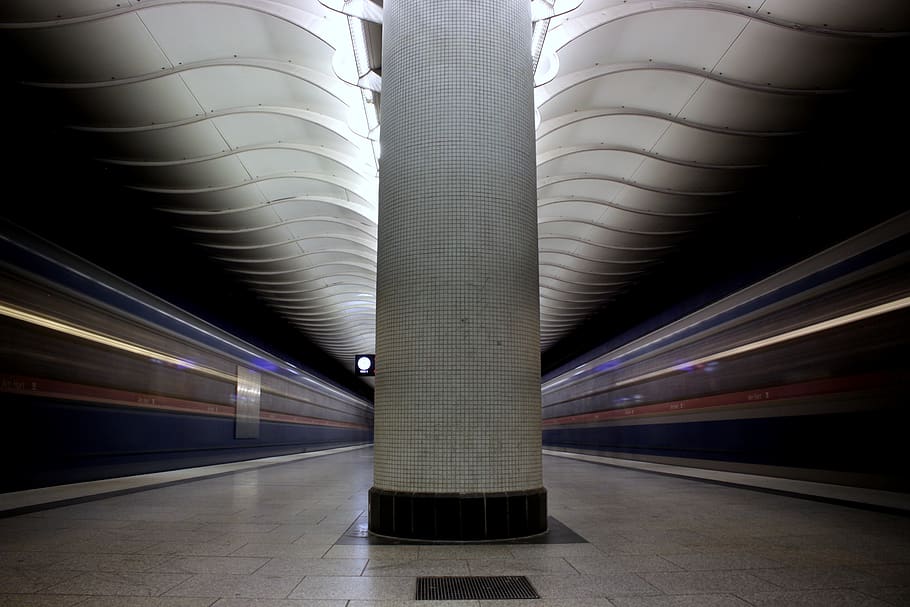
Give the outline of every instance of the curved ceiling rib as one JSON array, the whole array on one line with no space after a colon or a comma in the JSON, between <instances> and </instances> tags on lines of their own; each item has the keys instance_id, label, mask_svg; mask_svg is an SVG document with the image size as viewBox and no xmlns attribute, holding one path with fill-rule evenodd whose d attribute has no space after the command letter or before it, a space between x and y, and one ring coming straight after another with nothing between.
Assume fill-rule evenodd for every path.
<instances>
[{"instance_id":1,"label":"curved ceiling rib","mask_svg":"<svg viewBox=\"0 0 910 607\"><path fill-rule=\"evenodd\" d=\"M880 41L904 32L877 30L887 21L865 20L861 9L802 2L799 14L782 1L769 1L747 8L734 2L586 0L578 9L551 21L543 51L559 66L535 92L540 121L538 132L538 190L540 214L542 307L541 332L543 349L554 344L609 300L634 285L650 267L668 257L680 242L698 233L700 225L759 179L782 145L805 130L820 103L849 89L863 56ZM609 275L618 281L602 301L579 302L579 284L594 285ZM631 264L638 271L616 276L617 263ZM896 17L901 10L895 3L890 11ZM887 26L907 27L905 20Z\"/></svg>"},{"instance_id":2,"label":"curved ceiling rib","mask_svg":"<svg viewBox=\"0 0 910 607\"><path fill-rule=\"evenodd\" d=\"M276 311L344 363L356 352L373 351L377 172L370 142L355 133L364 130L361 91L338 78L332 65L337 54L352 53L346 18L315 1L229 0L208 1L146 0L139 4L83 3L82 13L56 14L32 3L15 2L3 10L4 29L35 58L22 81L51 91L65 103L68 125L91 138L99 156L127 186L144 194L232 272L252 286ZM84 51L76 55L65 52L74 46Z\"/></svg>"},{"instance_id":3,"label":"curved ceiling rib","mask_svg":"<svg viewBox=\"0 0 910 607\"><path fill-rule=\"evenodd\" d=\"M378 45L382 3L323 0L84 0L62 3L9 0L0 7L0 35L17 53L17 78L52 98L65 122L112 174L198 242L200 249L236 275L277 312L346 366L355 352L374 352L378 169L376 140L381 68ZM572 0L563 11L537 2L533 57L536 79L541 345L546 350L634 286L757 183L777 156L809 127L819 108L849 89L880 47L910 29L905 0L881 0L877 3L771 0L750 4L728 0ZM369 45L356 47L357 32L368 32Z\"/></svg>"}]
</instances>

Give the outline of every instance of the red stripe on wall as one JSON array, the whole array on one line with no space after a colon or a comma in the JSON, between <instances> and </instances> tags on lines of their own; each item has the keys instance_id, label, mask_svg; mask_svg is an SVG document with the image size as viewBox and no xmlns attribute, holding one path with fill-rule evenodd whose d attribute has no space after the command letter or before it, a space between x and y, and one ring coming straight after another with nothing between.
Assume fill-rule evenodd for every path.
<instances>
[{"instance_id":1,"label":"red stripe on wall","mask_svg":"<svg viewBox=\"0 0 910 607\"><path fill-rule=\"evenodd\" d=\"M24 376L0 375L0 392L96 403L153 410L160 410L201 414L222 417L235 417L235 407L231 405L224 405L102 387ZM364 425L309 417L263 410L259 413L262 420L298 424L360 429L369 429Z\"/></svg>"},{"instance_id":2,"label":"red stripe on wall","mask_svg":"<svg viewBox=\"0 0 910 607\"><path fill-rule=\"evenodd\" d=\"M625 418L666 414L677 414L695 410L746 404L760 406L765 403L787 399L861 390L881 385L886 378L882 373L840 378L830 378L753 390L735 392L683 400L597 411L581 414L546 419L542 422L544 426L552 426L587 423Z\"/></svg>"}]
</instances>

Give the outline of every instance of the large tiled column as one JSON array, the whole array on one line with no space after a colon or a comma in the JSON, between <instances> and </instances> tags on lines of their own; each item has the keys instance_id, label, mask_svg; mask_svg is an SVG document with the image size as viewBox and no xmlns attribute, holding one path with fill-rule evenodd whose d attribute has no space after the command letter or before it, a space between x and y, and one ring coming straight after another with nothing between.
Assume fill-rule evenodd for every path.
<instances>
[{"instance_id":1,"label":"large tiled column","mask_svg":"<svg viewBox=\"0 0 910 607\"><path fill-rule=\"evenodd\" d=\"M541 459L536 178L529 0L388 0L384 2L378 281L374 487L370 490L370 531L394 537L468 541L527 536L546 531L546 492L542 486Z\"/></svg>"}]
</instances>

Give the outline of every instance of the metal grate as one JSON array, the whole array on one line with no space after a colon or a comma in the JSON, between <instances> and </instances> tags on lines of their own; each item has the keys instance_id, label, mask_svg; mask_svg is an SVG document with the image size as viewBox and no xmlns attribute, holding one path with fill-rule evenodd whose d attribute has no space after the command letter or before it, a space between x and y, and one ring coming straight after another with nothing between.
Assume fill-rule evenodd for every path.
<instances>
[{"instance_id":1,"label":"metal grate","mask_svg":"<svg viewBox=\"0 0 910 607\"><path fill-rule=\"evenodd\" d=\"M520 599L537 599L541 598L525 576L484 576L480 577L417 577L417 600L477 600Z\"/></svg>"}]
</instances>

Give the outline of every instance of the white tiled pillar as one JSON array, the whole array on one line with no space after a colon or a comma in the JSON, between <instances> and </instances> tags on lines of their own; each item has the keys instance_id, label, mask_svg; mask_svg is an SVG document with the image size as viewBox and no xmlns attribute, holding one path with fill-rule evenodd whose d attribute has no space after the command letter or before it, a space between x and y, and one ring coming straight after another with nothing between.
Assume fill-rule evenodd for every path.
<instances>
[{"instance_id":1,"label":"white tiled pillar","mask_svg":"<svg viewBox=\"0 0 910 607\"><path fill-rule=\"evenodd\" d=\"M373 532L401 537L472 540L529 535L546 531L546 493L542 486L541 457L536 179L530 9L529 0L386 0L384 4L381 136L374 487L370 497L370 527Z\"/></svg>"}]
</instances>

